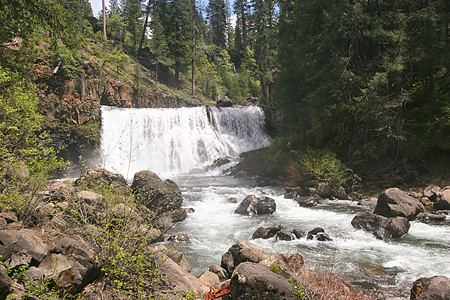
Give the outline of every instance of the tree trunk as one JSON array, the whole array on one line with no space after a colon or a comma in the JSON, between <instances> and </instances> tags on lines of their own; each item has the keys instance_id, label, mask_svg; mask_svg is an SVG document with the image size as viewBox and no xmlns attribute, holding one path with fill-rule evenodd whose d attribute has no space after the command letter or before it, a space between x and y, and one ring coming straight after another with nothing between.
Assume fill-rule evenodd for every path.
<instances>
[{"instance_id":1,"label":"tree trunk","mask_svg":"<svg viewBox=\"0 0 450 300\"><path fill-rule=\"evenodd\" d=\"M196 25L195 21L196 9L196 0L192 0L193 7L192 18L192 97L195 97L195 88L196 62Z\"/></svg>"},{"instance_id":2,"label":"tree trunk","mask_svg":"<svg viewBox=\"0 0 450 300\"><path fill-rule=\"evenodd\" d=\"M148 27L148 20L150 12L151 4L152 4L152 0L149 0L147 4L146 10L146 14L144 24L142 33L139 46L137 53L138 57L139 56L142 49L143 44L145 36L147 25Z\"/></svg>"},{"instance_id":3,"label":"tree trunk","mask_svg":"<svg viewBox=\"0 0 450 300\"><path fill-rule=\"evenodd\" d=\"M107 39L106 26L106 15L105 0L102 0L102 4L103 18L103 32L105 40Z\"/></svg>"}]
</instances>

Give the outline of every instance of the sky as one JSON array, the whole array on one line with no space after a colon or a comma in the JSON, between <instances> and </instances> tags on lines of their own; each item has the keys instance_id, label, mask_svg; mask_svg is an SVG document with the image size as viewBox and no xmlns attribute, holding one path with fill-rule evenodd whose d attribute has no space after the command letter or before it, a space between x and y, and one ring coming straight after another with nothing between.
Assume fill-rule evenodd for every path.
<instances>
[{"instance_id":1,"label":"sky","mask_svg":"<svg viewBox=\"0 0 450 300\"><path fill-rule=\"evenodd\" d=\"M102 0L89 0L91 4L94 16L97 17L102 8ZM202 5L206 6L207 0L201 0L197 2L204 4ZM105 4L108 8L109 2L109 0L105 0ZM233 5L234 1L235 0L230 0L230 6Z\"/></svg>"}]
</instances>

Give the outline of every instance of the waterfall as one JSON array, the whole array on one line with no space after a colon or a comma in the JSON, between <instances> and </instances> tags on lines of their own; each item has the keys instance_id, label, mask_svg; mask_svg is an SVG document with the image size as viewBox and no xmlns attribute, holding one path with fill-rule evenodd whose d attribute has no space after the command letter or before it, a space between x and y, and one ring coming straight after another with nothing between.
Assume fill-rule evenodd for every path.
<instances>
[{"instance_id":1,"label":"waterfall","mask_svg":"<svg viewBox=\"0 0 450 300\"><path fill-rule=\"evenodd\" d=\"M155 108L139 109L102 106L101 111L102 120L101 137L101 166L130 178L140 170L149 169L163 177L168 177L178 174L186 173L197 168L202 168L218 158L228 157L232 158L237 157L240 153L269 146L270 138L264 131L264 125L265 117L262 109L256 106L223 108L209 107L179 108L175 109L165 108Z\"/></svg>"}]
</instances>

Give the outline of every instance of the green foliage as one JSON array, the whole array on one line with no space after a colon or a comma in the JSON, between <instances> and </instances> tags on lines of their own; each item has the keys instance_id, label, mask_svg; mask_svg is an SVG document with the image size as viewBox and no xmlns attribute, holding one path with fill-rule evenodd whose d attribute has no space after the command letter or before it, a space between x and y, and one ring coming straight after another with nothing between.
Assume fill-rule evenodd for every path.
<instances>
[{"instance_id":1,"label":"green foliage","mask_svg":"<svg viewBox=\"0 0 450 300\"><path fill-rule=\"evenodd\" d=\"M287 177L284 183L293 186L299 186L303 182L311 179L316 181L317 183L322 182L326 184L330 193L335 193L343 183L347 180L347 176L344 166L334 153L327 152L319 149L315 149L308 147L299 160L295 160L288 163L285 170L287 174Z\"/></svg>"},{"instance_id":2,"label":"green foliage","mask_svg":"<svg viewBox=\"0 0 450 300\"><path fill-rule=\"evenodd\" d=\"M279 265L275 264L270 264L270 270L275 273L278 274L281 272L281 267Z\"/></svg>"},{"instance_id":3,"label":"green foliage","mask_svg":"<svg viewBox=\"0 0 450 300\"><path fill-rule=\"evenodd\" d=\"M29 265L21 265L13 269L9 268L8 267L7 272L9 277L15 281L13 284L21 283L25 287L24 291L24 295L21 299L27 298L28 299L32 299L53 300L57 299L70 300L77 299L78 295L73 295L67 292L63 291L58 291L55 284L51 278L45 278L43 282L39 282L35 280L28 279L26 272L29 268ZM16 295L11 293L5 298L8 300L18 299Z\"/></svg>"},{"instance_id":4,"label":"green foliage","mask_svg":"<svg viewBox=\"0 0 450 300\"><path fill-rule=\"evenodd\" d=\"M104 282L115 291L131 298L144 299L157 299L156 285L161 281L159 266L163 261L157 258L159 251L148 246L159 236L153 232L152 228L156 223L152 216L141 215L137 213L134 197L127 189L118 189L106 184L93 186L88 183L78 189L90 189L100 193L105 197L105 202L95 207L96 214L92 215L92 209L85 203L76 199L71 199L70 208L66 213L68 220L81 235L97 249L97 260L103 274Z\"/></svg>"},{"instance_id":5,"label":"green foliage","mask_svg":"<svg viewBox=\"0 0 450 300\"><path fill-rule=\"evenodd\" d=\"M0 187L0 207L8 209L13 209L26 216L25 210L31 209L32 204L36 201L37 193L47 182L48 175L53 171L62 167L64 162L58 160L54 149L46 146L48 140L48 134L41 132L41 124L42 118L37 109L38 101L34 86L15 73L0 67L0 138L1 142L0 153L0 163L1 167L0 176L2 183Z\"/></svg>"}]
</instances>

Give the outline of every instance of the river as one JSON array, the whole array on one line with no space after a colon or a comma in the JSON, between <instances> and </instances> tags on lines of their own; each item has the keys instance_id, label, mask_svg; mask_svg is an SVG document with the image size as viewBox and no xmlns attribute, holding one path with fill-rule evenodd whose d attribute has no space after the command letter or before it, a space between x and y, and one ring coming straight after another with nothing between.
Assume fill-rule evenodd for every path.
<instances>
[{"instance_id":1,"label":"river","mask_svg":"<svg viewBox=\"0 0 450 300\"><path fill-rule=\"evenodd\" d=\"M385 290L395 291L395 298L408 298L412 282L421 277L439 275L450 277L450 265L448 259L450 252L450 227L446 225L430 225L412 221L409 233L400 239L389 241L382 241L363 231L354 229L350 222L357 213L372 210L347 200L326 200L324 204L313 208L302 208L293 200L284 198L284 189L279 187L257 187L250 179L229 177L222 173L235 164L240 153L268 146L271 140L264 131L264 113L259 107L211 108L202 107L173 109L125 109L102 107L102 166L131 178L135 172L148 168L164 179L171 178L181 187L184 198L184 207L192 207L194 211L186 220L177 224L168 234L174 234L182 232L189 234L190 240L179 247L193 267L192 273L197 276L214 264L220 264L221 256L235 243L242 240L250 240L253 233L258 227L267 227L278 222L287 230L300 229L307 231L321 226L333 240L329 242L314 241L303 238L291 241L277 241L273 238L265 240L259 239L251 241L270 253L292 254L298 252L305 256L308 267L324 272L335 272L341 274L351 282L368 289L379 287ZM230 198L236 198L238 202L251 194L268 196L276 200L277 210L273 215L251 217L233 214L238 204L230 202ZM218 168L210 168L216 158L230 157L230 162Z\"/></svg>"}]
</instances>

